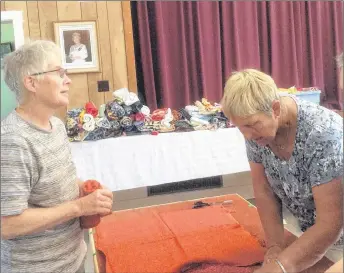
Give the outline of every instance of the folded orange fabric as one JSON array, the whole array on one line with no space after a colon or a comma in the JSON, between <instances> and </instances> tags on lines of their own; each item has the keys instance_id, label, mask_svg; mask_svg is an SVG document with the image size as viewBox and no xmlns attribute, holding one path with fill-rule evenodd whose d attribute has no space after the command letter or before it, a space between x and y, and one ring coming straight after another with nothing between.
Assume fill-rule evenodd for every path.
<instances>
[{"instance_id":1,"label":"folded orange fabric","mask_svg":"<svg viewBox=\"0 0 344 273\"><path fill-rule=\"evenodd\" d=\"M189 261L196 260L214 259L219 261L228 262L235 265L250 265L262 261L264 257L264 250L261 246L256 238L242 228L238 222L224 208L219 207L206 207L198 210L193 209L162 213L160 215L163 220L175 236L184 252L185 252Z\"/></svg>"},{"instance_id":2,"label":"folded orange fabric","mask_svg":"<svg viewBox=\"0 0 344 273\"><path fill-rule=\"evenodd\" d=\"M95 237L97 249L101 250L106 255L106 269L108 273L123 272L129 273L146 272L152 273L175 272L181 265L194 260L203 260L208 259L229 262L234 265L250 265L263 260L263 248L259 245L258 241L242 228L238 222L224 209L220 207L208 207L200 209L190 209L159 213L158 209L146 209L118 212L103 218L96 230ZM248 271L232 271L240 273Z\"/></svg>"},{"instance_id":3,"label":"folded orange fabric","mask_svg":"<svg viewBox=\"0 0 344 273\"><path fill-rule=\"evenodd\" d=\"M137 244L133 242L129 243L114 244L112 250L107 252L106 257L107 258L106 267L106 272L131 273L171 273L176 267L176 265L184 264L187 260L185 255L174 238L170 238L161 241L157 241L149 243Z\"/></svg>"},{"instance_id":4,"label":"folded orange fabric","mask_svg":"<svg viewBox=\"0 0 344 273\"><path fill-rule=\"evenodd\" d=\"M96 230L97 247L103 252L112 247L119 244L128 244L133 242L139 244L147 243L164 240L164 239L173 238L173 235L167 226L162 222L157 213L153 211L131 210L129 211L113 213L113 214L102 218L102 220Z\"/></svg>"}]
</instances>

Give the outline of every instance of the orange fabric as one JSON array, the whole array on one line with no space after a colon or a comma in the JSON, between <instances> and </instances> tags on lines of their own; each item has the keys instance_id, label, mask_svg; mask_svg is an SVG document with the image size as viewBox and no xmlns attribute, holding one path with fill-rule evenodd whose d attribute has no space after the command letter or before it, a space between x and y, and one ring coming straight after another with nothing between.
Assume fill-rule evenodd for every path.
<instances>
[{"instance_id":1,"label":"orange fabric","mask_svg":"<svg viewBox=\"0 0 344 273\"><path fill-rule=\"evenodd\" d=\"M80 217L80 227L84 229L94 228L95 227L99 224L101 220L99 215L90 215L88 216L84 216ZM94 180L86 180L82 185L82 192L83 196L85 196L95 191L96 190L101 188L101 184L98 181Z\"/></svg>"},{"instance_id":2,"label":"orange fabric","mask_svg":"<svg viewBox=\"0 0 344 273\"><path fill-rule=\"evenodd\" d=\"M224 209L220 207L207 207L198 210L192 209L158 213L154 210L134 210L105 217L97 228L95 236L97 248L106 255L106 272L144 272L157 273L174 271L184 263L197 259L217 259L241 265L252 264L263 260L263 248L259 245L258 241L242 228L238 222Z\"/></svg>"},{"instance_id":3,"label":"orange fabric","mask_svg":"<svg viewBox=\"0 0 344 273\"><path fill-rule=\"evenodd\" d=\"M212 259L239 265L250 265L262 261L264 257L264 252L258 241L247 232L240 225L226 210L219 206L207 207L199 209L193 209L163 213L160 216L176 237L181 247L186 254L189 261L196 260Z\"/></svg>"},{"instance_id":4,"label":"orange fabric","mask_svg":"<svg viewBox=\"0 0 344 273\"><path fill-rule=\"evenodd\" d=\"M102 218L101 222L97 227L94 236L97 250L104 252L105 256L98 252L99 268L107 268L106 272L109 273L121 272L116 266L116 264L121 264L127 268L132 265L144 263L142 264L150 267L152 263L159 269L155 271L150 268L150 272L164 272L163 264L170 266L169 257L173 257L171 263L174 263L175 259L181 259L176 269L185 264L194 261L187 259L185 254L185 261L183 261L183 255L177 256L175 252L166 254L160 264L155 262L149 263L150 260L156 261L157 257L162 251L154 251L154 246L146 244L144 251L140 252L142 248L134 246L128 243L128 247L120 249L121 255L113 242L117 241L124 245L126 241L130 240L140 242L136 245L144 244L144 241L150 242L154 241L154 237L162 241L168 241L173 234L164 222L157 219L165 213L190 210L196 200L188 201L123 211L115 211L112 215ZM216 197L205 198L197 201L212 202L221 202L232 199L233 203L224 209L240 224L241 228L245 230L255 238L263 246L265 245L264 238L264 233L260 222L258 213L256 208L252 206L244 199L236 194L229 194ZM323 272L330 267L333 263L324 257L323 259L303 273ZM209 272L225 273L223 272L243 273L250 272L251 268L236 268L232 271L226 269L221 271L220 266L215 270ZM285 230L285 236L286 244L289 245L297 238L289 232ZM251 249L245 248L245 256L254 255L249 253ZM174 246L169 241L167 250ZM144 256L144 253L153 250L148 256ZM189 226L188 219L182 220ZM129 268L130 272L134 272L135 268ZM179 249L177 244L173 249ZM123 265L124 261L130 265ZM156 248L161 250L161 245ZM207 256L207 261L211 258ZM142 268L141 272L146 272ZM178 242L176 238L174 242Z\"/></svg>"}]
</instances>

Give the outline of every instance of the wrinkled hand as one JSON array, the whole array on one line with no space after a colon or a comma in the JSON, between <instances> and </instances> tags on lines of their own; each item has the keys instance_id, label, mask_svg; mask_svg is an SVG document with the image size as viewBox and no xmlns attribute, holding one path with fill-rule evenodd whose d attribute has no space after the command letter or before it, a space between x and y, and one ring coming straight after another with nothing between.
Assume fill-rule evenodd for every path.
<instances>
[{"instance_id":1,"label":"wrinkled hand","mask_svg":"<svg viewBox=\"0 0 344 273\"><path fill-rule=\"evenodd\" d=\"M269 248L265 255L264 260L263 266L268 264L275 261L273 260L277 258L277 257L283 250L282 248L276 245L277 246L271 246L273 247Z\"/></svg>"},{"instance_id":2,"label":"wrinkled hand","mask_svg":"<svg viewBox=\"0 0 344 273\"><path fill-rule=\"evenodd\" d=\"M99 215L104 216L112 213L112 202L113 196L112 192L107 189L102 188L104 189L99 189L88 195L80 198L76 200L78 206L80 210L81 215L84 216L99 214Z\"/></svg>"},{"instance_id":3,"label":"wrinkled hand","mask_svg":"<svg viewBox=\"0 0 344 273\"><path fill-rule=\"evenodd\" d=\"M111 211L108 213L104 214L100 214L101 218L102 217L112 214L112 210L113 198L113 192L107 187L103 185L101 185L103 189L107 190L107 192L108 190L110 194L111 192Z\"/></svg>"}]
</instances>

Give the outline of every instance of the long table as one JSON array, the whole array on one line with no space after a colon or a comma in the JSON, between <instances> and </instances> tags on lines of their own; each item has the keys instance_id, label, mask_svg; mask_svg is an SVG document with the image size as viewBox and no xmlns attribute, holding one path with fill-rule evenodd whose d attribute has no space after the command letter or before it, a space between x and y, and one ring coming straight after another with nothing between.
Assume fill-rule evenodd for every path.
<instances>
[{"instance_id":1,"label":"long table","mask_svg":"<svg viewBox=\"0 0 344 273\"><path fill-rule=\"evenodd\" d=\"M214 131L200 131L173 133L165 133L157 135L143 135L113 138L91 142L85 142L71 143L71 149L78 175L82 179L96 179L113 191L156 185L228 174L249 171L249 167L246 152L244 137L237 128L227 128Z\"/></svg>"}]
</instances>

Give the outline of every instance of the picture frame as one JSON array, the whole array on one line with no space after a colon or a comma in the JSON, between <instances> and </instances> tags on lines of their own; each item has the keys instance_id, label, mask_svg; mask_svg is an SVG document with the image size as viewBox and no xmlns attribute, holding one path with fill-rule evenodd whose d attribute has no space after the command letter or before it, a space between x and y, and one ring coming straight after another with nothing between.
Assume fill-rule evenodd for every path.
<instances>
[{"instance_id":1,"label":"picture frame","mask_svg":"<svg viewBox=\"0 0 344 273\"><path fill-rule=\"evenodd\" d=\"M54 30L55 42L61 48L62 62L62 66L67 69L69 74L74 73L83 73L100 72L97 27L96 21L89 20L87 21L72 21L54 22Z\"/></svg>"}]
</instances>

